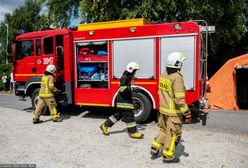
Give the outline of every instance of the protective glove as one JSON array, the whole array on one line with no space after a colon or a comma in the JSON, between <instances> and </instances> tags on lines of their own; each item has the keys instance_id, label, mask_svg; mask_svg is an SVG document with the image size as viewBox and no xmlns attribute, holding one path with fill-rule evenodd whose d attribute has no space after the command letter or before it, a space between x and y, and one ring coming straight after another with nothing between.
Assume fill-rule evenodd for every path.
<instances>
[{"instance_id":1,"label":"protective glove","mask_svg":"<svg viewBox=\"0 0 248 168\"><path fill-rule=\"evenodd\" d=\"M142 90L138 87L132 87L133 92L140 92Z\"/></svg>"},{"instance_id":2,"label":"protective glove","mask_svg":"<svg viewBox=\"0 0 248 168\"><path fill-rule=\"evenodd\" d=\"M55 89L54 92L55 93L59 94L60 92L61 94L61 90L57 89Z\"/></svg>"},{"instance_id":3,"label":"protective glove","mask_svg":"<svg viewBox=\"0 0 248 168\"><path fill-rule=\"evenodd\" d=\"M185 119L184 123L188 124L191 123L192 119L191 112L189 109L188 111L183 114L183 115Z\"/></svg>"}]
</instances>

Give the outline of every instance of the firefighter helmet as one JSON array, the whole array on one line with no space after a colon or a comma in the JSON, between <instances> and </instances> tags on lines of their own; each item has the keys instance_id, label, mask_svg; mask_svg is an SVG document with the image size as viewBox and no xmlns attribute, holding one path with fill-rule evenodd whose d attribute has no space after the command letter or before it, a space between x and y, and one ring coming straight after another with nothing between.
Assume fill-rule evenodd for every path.
<instances>
[{"instance_id":1,"label":"firefighter helmet","mask_svg":"<svg viewBox=\"0 0 248 168\"><path fill-rule=\"evenodd\" d=\"M126 68L126 69L129 73L133 73L134 70L136 70L140 69L139 65L135 62L130 62L130 64L129 62Z\"/></svg>"},{"instance_id":2,"label":"firefighter helmet","mask_svg":"<svg viewBox=\"0 0 248 168\"><path fill-rule=\"evenodd\" d=\"M52 74L55 73L56 69L56 67L52 64L51 64L46 67L46 71L52 73Z\"/></svg>"},{"instance_id":3,"label":"firefighter helmet","mask_svg":"<svg viewBox=\"0 0 248 168\"><path fill-rule=\"evenodd\" d=\"M179 70L182 66L182 64L186 58L181 52L173 52L171 53L170 53L167 59L167 67L174 68L178 68Z\"/></svg>"}]
</instances>

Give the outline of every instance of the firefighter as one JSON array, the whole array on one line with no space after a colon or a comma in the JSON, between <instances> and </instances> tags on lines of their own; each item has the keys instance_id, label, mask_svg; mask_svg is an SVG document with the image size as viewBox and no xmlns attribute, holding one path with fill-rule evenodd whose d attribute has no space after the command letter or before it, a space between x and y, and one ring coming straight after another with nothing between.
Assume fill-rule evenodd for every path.
<instances>
[{"instance_id":1,"label":"firefighter","mask_svg":"<svg viewBox=\"0 0 248 168\"><path fill-rule=\"evenodd\" d=\"M36 124L43 122L44 121L40 120L40 116L43 109L46 105L48 106L51 116L53 122L57 122L59 121L57 111L57 106L56 101L54 97L54 93L56 93L60 92L54 85L54 74L56 70L56 67L53 65L51 64L47 66L43 76L41 80L41 87L39 93L39 99L35 110L33 114L33 123Z\"/></svg>"},{"instance_id":2,"label":"firefighter","mask_svg":"<svg viewBox=\"0 0 248 168\"><path fill-rule=\"evenodd\" d=\"M175 157L175 147L181 139L182 127L182 121L183 123L182 117L183 115L190 116L190 111L185 101L185 97L186 91L184 84L183 77L180 71L183 63L186 58L182 53L178 52L173 52L169 54L167 59L167 63L165 72L160 75L159 88L159 93L160 106L159 113L160 111L158 126L159 124L159 130L157 135L155 139L153 139L151 147L151 154L156 157L163 146L163 162L175 162L180 160Z\"/></svg>"},{"instance_id":3,"label":"firefighter","mask_svg":"<svg viewBox=\"0 0 248 168\"><path fill-rule=\"evenodd\" d=\"M117 122L123 118L126 123L127 130L131 138L141 139L144 135L143 134L138 132L137 129L136 123L134 118L134 114L133 110L135 109L133 104L132 103L132 92L139 92L139 88L137 87L131 87L131 80L134 76L136 72L136 71L140 69L138 64L135 62L130 62L126 67L126 69L123 74L121 78L117 96L117 105L116 103L117 112L113 115L108 118L100 127L100 128L103 132L104 135L109 135L108 128L111 127Z\"/></svg>"}]
</instances>

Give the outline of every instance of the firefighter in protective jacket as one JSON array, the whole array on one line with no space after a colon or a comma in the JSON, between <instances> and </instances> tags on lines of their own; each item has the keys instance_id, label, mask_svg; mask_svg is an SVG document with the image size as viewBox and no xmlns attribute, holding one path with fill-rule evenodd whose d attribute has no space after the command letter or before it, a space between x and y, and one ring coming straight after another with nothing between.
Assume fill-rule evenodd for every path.
<instances>
[{"instance_id":1,"label":"firefighter in protective jacket","mask_svg":"<svg viewBox=\"0 0 248 168\"><path fill-rule=\"evenodd\" d=\"M48 106L52 119L53 122L57 122L58 121L57 106L56 101L54 97L54 93L59 92L60 92L54 85L54 74L56 70L56 67L53 65L51 64L46 67L46 70L41 80L41 87L39 93L39 99L35 110L33 114L33 123L36 124L42 122L42 120L40 120L40 116L43 109L46 105Z\"/></svg>"},{"instance_id":2,"label":"firefighter in protective jacket","mask_svg":"<svg viewBox=\"0 0 248 168\"><path fill-rule=\"evenodd\" d=\"M151 149L151 154L156 156L159 152L163 146L163 162L169 162L178 160L178 158L175 158L175 147L179 141L181 137L182 129L182 116L185 114L190 115L190 112L185 100L186 89L185 88L182 74L180 72L183 62L185 58L183 54L179 52L173 52L167 57L167 62L166 71L160 75L159 88L160 111L159 122L159 129L158 133L156 137L152 142Z\"/></svg>"},{"instance_id":3,"label":"firefighter in protective jacket","mask_svg":"<svg viewBox=\"0 0 248 168\"><path fill-rule=\"evenodd\" d=\"M116 109L117 107L118 112L108 118L100 127L100 128L103 132L104 135L109 135L108 128L111 127L117 122L123 118L126 123L127 129L130 137L133 138L139 139L143 137L143 134L139 133L137 130L136 123L134 118L134 114L133 110L135 109L133 104L132 103L132 92L138 92L140 88L136 87L131 87L131 81L136 72L139 68L139 65L135 62L131 62L127 65L126 69L123 74L120 81L120 85L118 91Z\"/></svg>"}]
</instances>

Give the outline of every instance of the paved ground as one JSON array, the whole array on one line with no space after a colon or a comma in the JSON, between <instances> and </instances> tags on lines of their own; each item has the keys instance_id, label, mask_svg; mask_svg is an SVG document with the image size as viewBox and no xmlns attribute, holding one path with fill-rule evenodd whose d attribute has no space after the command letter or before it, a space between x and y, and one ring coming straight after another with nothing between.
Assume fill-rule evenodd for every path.
<instances>
[{"instance_id":1,"label":"paved ground","mask_svg":"<svg viewBox=\"0 0 248 168\"><path fill-rule=\"evenodd\" d=\"M91 109L91 112L84 110L77 112L66 112L62 113L63 122L59 123L52 123L49 116L41 116L46 121L39 125L33 125L31 121L31 112L29 99L25 102L21 102L14 96L0 94L0 164L10 163L23 164L32 163L42 168L85 167L133 167L160 167L213 168L243 168L248 166L248 111L233 112L217 111L210 111L209 118L206 126L204 127L199 123L184 125L182 142L178 146L176 153L180 158L180 162L176 164L162 164L162 157L152 160L149 153L150 143L157 131L157 125L155 122L139 125L139 131L145 134L145 138L141 140L130 139L127 135L124 122L120 122L111 128L111 135L107 137L101 134L99 126L108 116L107 112L97 109Z\"/></svg>"}]
</instances>

